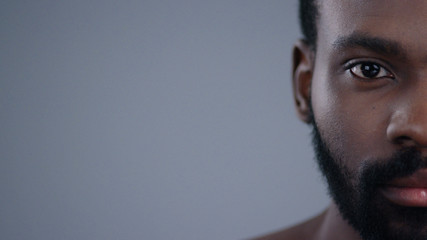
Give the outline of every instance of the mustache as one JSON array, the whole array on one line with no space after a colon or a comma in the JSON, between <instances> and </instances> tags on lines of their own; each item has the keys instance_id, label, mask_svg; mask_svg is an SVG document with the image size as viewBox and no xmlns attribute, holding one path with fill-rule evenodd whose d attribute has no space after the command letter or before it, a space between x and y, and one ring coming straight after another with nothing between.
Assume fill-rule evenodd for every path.
<instances>
[{"instance_id":1,"label":"mustache","mask_svg":"<svg viewBox=\"0 0 427 240\"><path fill-rule=\"evenodd\" d=\"M370 164L368 164L362 168L362 173L360 179L362 189L377 188L396 178L407 177L413 174L417 171L423 168L427 168L427 158L422 156L419 150L415 148L408 148L397 151L393 154L391 158L385 159L381 159L374 161Z\"/></svg>"}]
</instances>

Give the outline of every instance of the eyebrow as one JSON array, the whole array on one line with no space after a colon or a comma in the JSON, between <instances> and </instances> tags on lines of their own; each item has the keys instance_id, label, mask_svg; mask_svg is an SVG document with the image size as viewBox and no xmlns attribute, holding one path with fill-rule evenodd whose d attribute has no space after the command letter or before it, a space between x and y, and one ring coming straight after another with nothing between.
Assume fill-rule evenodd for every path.
<instances>
[{"instance_id":1,"label":"eyebrow","mask_svg":"<svg viewBox=\"0 0 427 240\"><path fill-rule=\"evenodd\" d=\"M366 34L356 33L348 36L344 36L340 37L333 43L333 47L339 51L349 48L361 47L366 49L377 53L382 55L386 55L398 57L405 59L407 58L404 49L401 44L395 41L384 38L378 37L373 37Z\"/></svg>"}]
</instances>

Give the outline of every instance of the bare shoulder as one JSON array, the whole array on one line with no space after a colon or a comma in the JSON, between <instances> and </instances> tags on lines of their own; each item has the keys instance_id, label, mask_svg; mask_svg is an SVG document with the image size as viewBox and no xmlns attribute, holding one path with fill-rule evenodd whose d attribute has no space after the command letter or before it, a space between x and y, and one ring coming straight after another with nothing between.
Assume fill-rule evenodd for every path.
<instances>
[{"instance_id":1,"label":"bare shoulder","mask_svg":"<svg viewBox=\"0 0 427 240\"><path fill-rule=\"evenodd\" d=\"M324 213L321 214L306 221L289 228L284 229L277 232L268 234L263 236L252 239L253 240L315 240L317 231L324 217Z\"/></svg>"}]
</instances>

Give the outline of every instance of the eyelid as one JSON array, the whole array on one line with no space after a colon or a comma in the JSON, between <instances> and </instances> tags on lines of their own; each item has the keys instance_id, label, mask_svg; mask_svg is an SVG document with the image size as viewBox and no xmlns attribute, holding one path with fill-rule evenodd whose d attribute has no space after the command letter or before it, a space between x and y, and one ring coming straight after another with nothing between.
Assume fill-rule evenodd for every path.
<instances>
[{"instance_id":1,"label":"eyelid","mask_svg":"<svg viewBox=\"0 0 427 240\"><path fill-rule=\"evenodd\" d=\"M344 63L345 71L351 71L352 68L358 65L366 63L372 63L377 65L383 69L391 76L387 77L394 80L395 78L395 74L390 70L390 64L385 63L384 62L377 59L359 58L357 59L352 59ZM364 79L369 79L371 78L367 78L356 76L357 77ZM383 78L385 77L380 77L377 79Z\"/></svg>"}]
</instances>

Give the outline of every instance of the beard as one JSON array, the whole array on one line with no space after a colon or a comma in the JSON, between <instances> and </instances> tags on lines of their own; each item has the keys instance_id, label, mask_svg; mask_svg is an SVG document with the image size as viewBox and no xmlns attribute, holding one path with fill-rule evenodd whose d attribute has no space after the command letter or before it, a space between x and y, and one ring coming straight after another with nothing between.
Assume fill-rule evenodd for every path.
<instances>
[{"instance_id":1,"label":"beard","mask_svg":"<svg viewBox=\"0 0 427 240\"><path fill-rule=\"evenodd\" d=\"M388 182L396 178L410 176L418 170L427 166L427 160L422 158L420 152L413 148L409 148L398 151L391 158L385 159L372 159L369 164L364 165L359 172L351 170L344 165L344 159L336 159L332 156L340 155L332 153L320 133L314 118L312 116L312 139L318 165L328 184L329 193L332 198L338 207L342 217L357 231L364 240L423 240L427 239L427 208L419 207L406 207L395 204L384 198L379 190Z\"/></svg>"}]
</instances>

